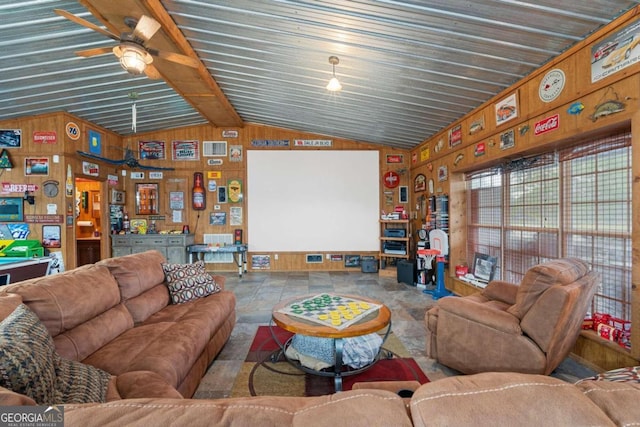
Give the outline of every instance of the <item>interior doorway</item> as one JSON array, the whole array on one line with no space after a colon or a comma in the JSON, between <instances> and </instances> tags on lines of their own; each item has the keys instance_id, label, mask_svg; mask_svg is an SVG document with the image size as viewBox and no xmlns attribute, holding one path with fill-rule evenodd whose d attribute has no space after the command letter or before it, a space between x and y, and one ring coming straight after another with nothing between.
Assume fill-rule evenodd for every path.
<instances>
[{"instance_id":1,"label":"interior doorway","mask_svg":"<svg viewBox=\"0 0 640 427\"><path fill-rule=\"evenodd\" d=\"M108 238L109 222L109 218L104 215L103 208L105 199L102 188L104 184L100 181L77 177L75 180L75 213L76 217L75 226L76 260L76 266L95 263L104 257L103 250L103 239ZM107 229L107 233L103 232Z\"/></svg>"}]
</instances>

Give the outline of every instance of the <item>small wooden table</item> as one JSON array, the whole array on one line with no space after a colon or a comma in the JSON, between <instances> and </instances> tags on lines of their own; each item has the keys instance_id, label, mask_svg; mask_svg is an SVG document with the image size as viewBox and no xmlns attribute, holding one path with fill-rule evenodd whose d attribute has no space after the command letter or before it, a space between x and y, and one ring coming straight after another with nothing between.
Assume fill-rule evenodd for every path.
<instances>
[{"instance_id":1,"label":"small wooden table","mask_svg":"<svg viewBox=\"0 0 640 427\"><path fill-rule=\"evenodd\" d=\"M391 330L391 313L388 307L378 301L360 296L337 294L331 294L346 298L350 298L374 304L380 305L379 309L355 323L340 330L295 316L291 316L280 311L291 304L308 299L310 295L302 296L283 301L273 307L271 328L274 324L292 333L308 336L334 339L335 347L335 365L333 371L320 371L308 368L286 358L286 349L291 343L291 339L284 343L280 343L272 331L273 338L281 348L281 352L289 362L303 371L311 374L325 376L334 376L335 392L342 391L342 376L358 374L371 367L378 361L383 350L382 345L375 359L370 364L358 369L343 370L343 339L374 333L387 328L382 344L385 342Z\"/></svg>"}]
</instances>

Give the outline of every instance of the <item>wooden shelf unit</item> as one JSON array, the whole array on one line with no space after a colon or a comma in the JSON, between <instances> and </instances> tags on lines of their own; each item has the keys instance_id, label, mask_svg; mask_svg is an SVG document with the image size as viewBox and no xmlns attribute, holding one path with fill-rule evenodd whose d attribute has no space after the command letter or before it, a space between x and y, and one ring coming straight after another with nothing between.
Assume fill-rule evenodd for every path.
<instances>
[{"instance_id":1,"label":"wooden shelf unit","mask_svg":"<svg viewBox=\"0 0 640 427\"><path fill-rule=\"evenodd\" d=\"M383 260L388 261L388 259L409 259L411 256L411 238L410 221L407 219L401 219L399 220L380 220L380 259ZM386 242L400 242L404 244L405 250L405 254L385 253L384 246ZM405 232L405 237L385 237L385 231L390 229L403 229Z\"/></svg>"}]
</instances>

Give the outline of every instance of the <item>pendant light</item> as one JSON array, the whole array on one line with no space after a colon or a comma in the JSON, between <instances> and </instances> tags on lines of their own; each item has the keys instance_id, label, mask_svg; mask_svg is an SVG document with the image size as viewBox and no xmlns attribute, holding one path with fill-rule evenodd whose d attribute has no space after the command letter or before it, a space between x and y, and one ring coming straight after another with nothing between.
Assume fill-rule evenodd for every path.
<instances>
[{"instance_id":1,"label":"pendant light","mask_svg":"<svg viewBox=\"0 0 640 427\"><path fill-rule=\"evenodd\" d=\"M335 56L330 56L329 58L329 62L332 66L333 71L332 73L332 77L328 83L326 87L326 89L333 92L340 91L342 88L342 86L335 74L335 66L340 63L339 62L339 58Z\"/></svg>"}]
</instances>

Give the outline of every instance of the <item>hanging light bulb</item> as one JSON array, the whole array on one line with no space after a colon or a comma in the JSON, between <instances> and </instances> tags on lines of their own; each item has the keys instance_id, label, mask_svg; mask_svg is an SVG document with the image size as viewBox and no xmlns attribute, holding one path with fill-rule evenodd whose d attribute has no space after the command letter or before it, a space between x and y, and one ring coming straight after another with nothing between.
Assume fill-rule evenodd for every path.
<instances>
[{"instance_id":1,"label":"hanging light bulb","mask_svg":"<svg viewBox=\"0 0 640 427\"><path fill-rule=\"evenodd\" d=\"M342 90L342 86L335 74L335 67L339 62L339 58L335 56L330 56L329 59L329 63L332 64L333 71L332 73L332 77L328 83L326 87L326 89L333 92Z\"/></svg>"}]
</instances>

